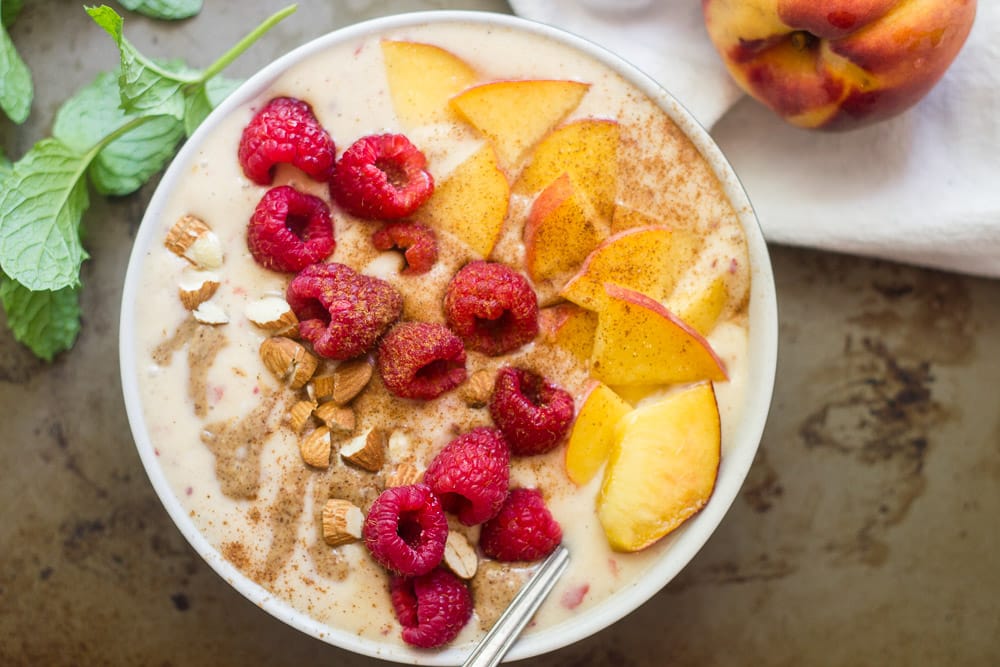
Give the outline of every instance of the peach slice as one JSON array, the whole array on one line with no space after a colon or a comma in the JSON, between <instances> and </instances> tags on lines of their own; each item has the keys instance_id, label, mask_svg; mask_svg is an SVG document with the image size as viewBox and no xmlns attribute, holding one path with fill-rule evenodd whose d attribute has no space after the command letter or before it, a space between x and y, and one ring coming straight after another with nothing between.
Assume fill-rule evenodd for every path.
<instances>
[{"instance_id":1,"label":"peach slice","mask_svg":"<svg viewBox=\"0 0 1000 667\"><path fill-rule=\"evenodd\" d=\"M692 234L663 227L643 227L625 231L607 238L587 257L577 274L569 280L560 292L564 298L586 308L599 311L605 298L603 283L610 282L644 294L656 300L662 300L670 293L681 275L692 265L700 247L700 241Z\"/></svg>"},{"instance_id":2,"label":"peach slice","mask_svg":"<svg viewBox=\"0 0 1000 667\"><path fill-rule=\"evenodd\" d=\"M526 221L523 234L526 268L530 277L537 282L551 279L574 272L599 242L599 233L584 196L574 186L568 174L563 174L542 191L533 204Z\"/></svg>"},{"instance_id":3,"label":"peach slice","mask_svg":"<svg viewBox=\"0 0 1000 667\"><path fill-rule=\"evenodd\" d=\"M600 311L591 360L591 374L597 379L611 385L666 384L704 380L727 380L727 375L723 363L705 339L696 331L656 301L638 292L607 283L603 286L607 297Z\"/></svg>"},{"instance_id":4,"label":"peach slice","mask_svg":"<svg viewBox=\"0 0 1000 667\"><path fill-rule=\"evenodd\" d=\"M539 310L539 325L543 340L549 341L570 352L580 364L588 364L591 356L598 319L597 314L570 303L564 303Z\"/></svg>"},{"instance_id":5,"label":"peach slice","mask_svg":"<svg viewBox=\"0 0 1000 667\"><path fill-rule=\"evenodd\" d=\"M403 125L410 128L427 124L460 120L449 104L449 99L477 81L476 71L464 61L450 52L434 45L413 42L388 40L381 43L382 53L392 101L397 115Z\"/></svg>"},{"instance_id":6,"label":"peach slice","mask_svg":"<svg viewBox=\"0 0 1000 667\"><path fill-rule=\"evenodd\" d=\"M529 163L514 186L514 192L530 194L537 192L565 173L569 175L574 184L584 192L600 216L610 222L614 211L618 180L618 150L620 131L617 121L602 119L583 119L559 127L541 141L536 148Z\"/></svg>"},{"instance_id":7,"label":"peach slice","mask_svg":"<svg viewBox=\"0 0 1000 667\"><path fill-rule=\"evenodd\" d=\"M508 168L517 166L532 147L578 105L589 88L589 84L565 80L504 80L483 84L467 89L451 99L451 106L464 119L483 134L494 145L501 164Z\"/></svg>"},{"instance_id":8,"label":"peach slice","mask_svg":"<svg viewBox=\"0 0 1000 667\"><path fill-rule=\"evenodd\" d=\"M667 300L667 307L682 320L703 336L707 335L715 325L725 306L728 298L728 294L725 279L721 276L717 276L705 286L678 288Z\"/></svg>"},{"instance_id":9,"label":"peach slice","mask_svg":"<svg viewBox=\"0 0 1000 667\"><path fill-rule=\"evenodd\" d=\"M631 411L631 406L604 384L597 381L590 381L571 431L565 454L565 464L567 473L571 481L581 486L590 481L607 458L612 446L615 426L619 420Z\"/></svg>"},{"instance_id":10,"label":"peach slice","mask_svg":"<svg viewBox=\"0 0 1000 667\"><path fill-rule=\"evenodd\" d=\"M619 420L615 428L614 440L597 501L597 514L611 547L615 550L629 552L644 549L676 529L705 506L714 491L721 455L720 417L712 383L701 383L678 392L672 393L657 402L634 410Z\"/></svg>"},{"instance_id":11,"label":"peach slice","mask_svg":"<svg viewBox=\"0 0 1000 667\"><path fill-rule=\"evenodd\" d=\"M437 185L432 196L418 211L418 218L436 229L451 233L465 243L474 253L483 258L488 257L497 241L507 213L510 191L507 179L498 167L495 152L490 145L486 144L457 167L444 181Z\"/></svg>"}]
</instances>

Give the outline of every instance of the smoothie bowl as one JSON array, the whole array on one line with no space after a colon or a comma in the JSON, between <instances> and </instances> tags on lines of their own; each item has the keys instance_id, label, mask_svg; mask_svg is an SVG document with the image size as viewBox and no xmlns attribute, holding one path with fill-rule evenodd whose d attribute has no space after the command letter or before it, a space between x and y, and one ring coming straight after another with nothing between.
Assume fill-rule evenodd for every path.
<instances>
[{"instance_id":1,"label":"smoothie bowl","mask_svg":"<svg viewBox=\"0 0 1000 667\"><path fill-rule=\"evenodd\" d=\"M121 362L127 411L143 465L169 514L200 556L248 599L305 633L358 653L417 664L459 664L547 553L561 542L572 552L570 567L509 656L519 659L565 646L618 620L668 583L704 544L734 499L756 452L772 392L776 351L776 305L768 255L747 198L718 148L675 99L621 60L582 39L519 19L482 13L437 12L384 18L337 31L284 56L249 80L211 115L174 160L154 195L139 231L126 277L121 323Z\"/></svg>"}]
</instances>

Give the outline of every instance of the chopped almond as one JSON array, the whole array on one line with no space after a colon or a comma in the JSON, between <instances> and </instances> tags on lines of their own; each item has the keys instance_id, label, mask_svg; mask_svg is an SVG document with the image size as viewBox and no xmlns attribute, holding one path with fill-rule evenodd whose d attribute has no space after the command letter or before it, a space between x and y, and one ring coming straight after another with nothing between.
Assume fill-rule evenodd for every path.
<instances>
[{"instance_id":1,"label":"chopped almond","mask_svg":"<svg viewBox=\"0 0 1000 667\"><path fill-rule=\"evenodd\" d=\"M362 535L362 528L364 521L364 516L360 508L346 500L338 499L328 499L322 511L322 527L324 540L331 546L338 546L359 540Z\"/></svg>"},{"instance_id":2,"label":"chopped almond","mask_svg":"<svg viewBox=\"0 0 1000 667\"><path fill-rule=\"evenodd\" d=\"M205 269L215 269L221 267L223 262L223 254L221 241L204 221L194 215L185 215L174 224L168 232L165 241L166 247L195 266Z\"/></svg>"},{"instance_id":3,"label":"chopped almond","mask_svg":"<svg viewBox=\"0 0 1000 667\"><path fill-rule=\"evenodd\" d=\"M486 406L489 402L494 388L494 375L488 371L482 369L474 372L459 389L459 396L469 407L478 408Z\"/></svg>"},{"instance_id":4,"label":"chopped almond","mask_svg":"<svg viewBox=\"0 0 1000 667\"><path fill-rule=\"evenodd\" d=\"M191 271L185 270L182 274L178 289L178 295L186 310L195 310L204 302L208 301L215 293L220 285L218 277L212 272L195 270Z\"/></svg>"},{"instance_id":5,"label":"chopped almond","mask_svg":"<svg viewBox=\"0 0 1000 667\"><path fill-rule=\"evenodd\" d=\"M293 405L288 414L288 422L291 429L296 433L300 433L309 419L317 405L314 401L308 400L302 400Z\"/></svg>"},{"instance_id":6,"label":"chopped almond","mask_svg":"<svg viewBox=\"0 0 1000 667\"><path fill-rule=\"evenodd\" d=\"M404 486L420 483L423 479L424 473L413 464L404 462L399 465L390 473L385 477L385 488Z\"/></svg>"},{"instance_id":7,"label":"chopped almond","mask_svg":"<svg viewBox=\"0 0 1000 667\"><path fill-rule=\"evenodd\" d=\"M229 320L228 316L220 306L209 301L205 301L198 306L192 313L195 320L203 324L216 325L228 324Z\"/></svg>"},{"instance_id":8,"label":"chopped almond","mask_svg":"<svg viewBox=\"0 0 1000 667\"><path fill-rule=\"evenodd\" d=\"M273 335L290 336L297 335L298 320L285 299L279 296L267 296L252 302L248 303L245 309L245 315L253 324Z\"/></svg>"},{"instance_id":9,"label":"chopped almond","mask_svg":"<svg viewBox=\"0 0 1000 667\"><path fill-rule=\"evenodd\" d=\"M278 336L265 339L261 344L259 352L264 365L280 380L289 380L289 386L293 389L301 388L309 381L318 366L318 359L297 342L287 338Z\"/></svg>"},{"instance_id":10,"label":"chopped almond","mask_svg":"<svg viewBox=\"0 0 1000 667\"><path fill-rule=\"evenodd\" d=\"M356 421L354 411L349 407L336 405L334 402L328 402L320 405L314 409L315 416L326 424L334 436L340 436L347 435L354 431L356 425Z\"/></svg>"},{"instance_id":11,"label":"chopped almond","mask_svg":"<svg viewBox=\"0 0 1000 667\"><path fill-rule=\"evenodd\" d=\"M359 360L347 361L339 364L332 374L333 380L333 390L330 398L339 405L345 405L355 398L367 385L371 378L373 372L371 364L366 360Z\"/></svg>"},{"instance_id":12,"label":"chopped almond","mask_svg":"<svg viewBox=\"0 0 1000 667\"><path fill-rule=\"evenodd\" d=\"M299 443L300 452L304 461L309 465L318 468L324 469L329 467L332 448L329 429L324 426L320 426L313 431Z\"/></svg>"},{"instance_id":13,"label":"chopped almond","mask_svg":"<svg viewBox=\"0 0 1000 667\"><path fill-rule=\"evenodd\" d=\"M454 531L450 531L446 541L443 562L457 577L468 580L473 578L478 568L478 558L475 552L464 535Z\"/></svg>"},{"instance_id":14,"label":"chopped almond","mask_svg":"<svg viewBox=\"0 0 1000 667\"><path fill-rule=\"evenodd\" d=\"M385 433L381 429L369 428L367 431L344 444L340 450L341 457L347 461L370 472L376 472L382 467L385 458L386 438Z\"/></svg>"}]
</instances>

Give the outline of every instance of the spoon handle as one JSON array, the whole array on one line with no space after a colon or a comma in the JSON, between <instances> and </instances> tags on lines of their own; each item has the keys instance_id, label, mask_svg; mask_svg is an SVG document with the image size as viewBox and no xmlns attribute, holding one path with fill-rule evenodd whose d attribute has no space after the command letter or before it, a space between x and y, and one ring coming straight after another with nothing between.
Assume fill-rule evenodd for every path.
<instances>
[{"instance_id":1,"label":"spoon handle","mask_svg":"<svg viewBox=\"0 0 1000 667\"><path fill-rule=\"evenodd\" d=\"M507 608L465 661L462 667L494 667L499 663L518 637L569 564L569 551L561 545L550 555L518 593Z\"/></svg>"}]
</instances>

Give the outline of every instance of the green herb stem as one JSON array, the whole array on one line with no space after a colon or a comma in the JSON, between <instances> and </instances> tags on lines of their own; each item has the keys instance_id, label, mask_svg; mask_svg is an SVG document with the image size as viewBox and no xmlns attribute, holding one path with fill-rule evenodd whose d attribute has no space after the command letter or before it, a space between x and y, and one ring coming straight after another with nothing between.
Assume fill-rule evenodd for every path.
<instances>
[{"instance_id":1,"label":"green herb stem","mask_svg":"<svg viewBox=\"0 0 1000 667\"><path fill-rule=\"evenodd\" d=\"M202 72L200 81L205 82L217 75L245 51L265 33L285 18L296 11L297 5L293 4L272 15L247 35L216 61Z\"/></svg>"}]
</instances>

